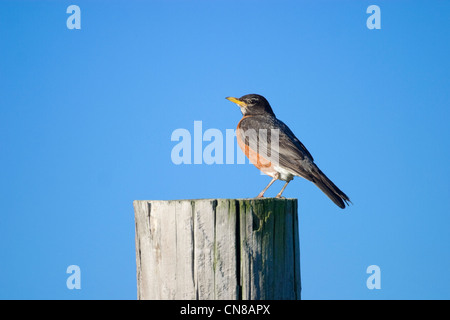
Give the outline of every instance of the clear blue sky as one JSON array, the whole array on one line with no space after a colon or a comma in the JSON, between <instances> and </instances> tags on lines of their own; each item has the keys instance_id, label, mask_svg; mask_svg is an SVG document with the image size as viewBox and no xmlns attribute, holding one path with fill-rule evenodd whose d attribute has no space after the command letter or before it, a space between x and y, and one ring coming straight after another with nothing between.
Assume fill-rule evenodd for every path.
<instances>
[{"instance_id":1,"label":"clear blue sky","mask_svg":"<svg viewBox=\"0 0 450 320\"><path fill-rule=\"evenodd\" d=\"M450 77L450 1L435 1L55 1L0 1L0 298L39 299L136 299L136 291L133 199L239 198L255 196L270 180L251 165L174 165L170 156L175 143L170 138L174 129L185 128L192 132L194 121L202 121L203 128L234 129L241 116L237 107L223 98L257 92L267 97L278 117L288 124L313 155L318 165L355 203L345 211L338 208L311 183L297 177L287 188L284 196L299 198L302 285L304 299L450 299L450 196ZM81 269L81 290L66 289L66 267L77 264ZM81 30L66 29L67 7L73 3L81 7ZM381 290L370 290L366 286L366 267L377 264L381 270ZM381 7L381 30L368 30L366 8L373 3ZM276 182L267 195L274 196L284 183Z\"/></svg>"}]
</instances>

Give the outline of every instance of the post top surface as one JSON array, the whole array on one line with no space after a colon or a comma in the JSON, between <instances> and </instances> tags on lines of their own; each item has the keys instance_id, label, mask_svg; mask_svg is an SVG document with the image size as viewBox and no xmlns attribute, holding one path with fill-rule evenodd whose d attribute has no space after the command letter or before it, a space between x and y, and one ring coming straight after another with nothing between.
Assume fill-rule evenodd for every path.
<instances>
[{"instance_id":1,"label":"post top surface","mask_svg":"<svg viewBox=\"0 0 450 320\"><path fill-rule=\"evenodd\" d=\"M189 199L183 199L161 200L134 200L134 202L177 202L188 201L190 202L195 201L193 202L202 201L295 201L299 199L295 198L280 198L270 197L267 197L263 198L211 198Z\"/></svg>"}]
</instances>

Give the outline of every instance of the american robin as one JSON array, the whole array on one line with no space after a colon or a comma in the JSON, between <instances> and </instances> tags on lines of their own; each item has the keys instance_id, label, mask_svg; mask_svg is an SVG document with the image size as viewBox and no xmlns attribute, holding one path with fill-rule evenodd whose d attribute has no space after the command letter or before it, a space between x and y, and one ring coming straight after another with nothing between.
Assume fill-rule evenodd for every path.
<instances>
[{"instance_id":1,"label":"american robin","mask_svg":"<svg viewBox=\"0 0 450 320\"><path fill-rule=\"evenodd\" d=\"M269 103L263 96L255 94L248 94L239 98L229 97L225 98L237 104L244 117L239 121L236 132L238 144L244 153L254 165L264 173L272 177L270 183L259 193L258 197L262 197L268 188L278 179L286 182L276 197L280 198L288 183L296 176L302 177L312 182L317 186L338 206L343 209L350 201L347 195L338 188L316 165L312 156L306 148L286 125L276 117Z\"/></svg>"}]
</instances>

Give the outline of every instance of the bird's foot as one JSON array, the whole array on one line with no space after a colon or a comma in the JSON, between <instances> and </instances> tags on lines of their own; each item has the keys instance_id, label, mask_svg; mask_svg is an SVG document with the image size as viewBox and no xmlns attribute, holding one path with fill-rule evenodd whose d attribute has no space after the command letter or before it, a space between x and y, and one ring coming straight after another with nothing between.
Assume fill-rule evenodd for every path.
<instances>
[{"instance_id":1,"label":"bird's foot","mask_svg":"<svg viewBox=\"0 0 450 320\"><path fill-rule=\"evenodd\" d=\"M282 199L286 199L284 196L278 195L274 198Z\"/></svg>"},{"instance_id":2,"label":"bird's foot","mask_svg":"<svg viewBox=\"0 0 450 320\"><path fill-rule=\"evenodd\" d=\"M261 194L257 194L259 195L255 198L264 198L263 194L259 193Z\"/></svg>"}]
</instances>

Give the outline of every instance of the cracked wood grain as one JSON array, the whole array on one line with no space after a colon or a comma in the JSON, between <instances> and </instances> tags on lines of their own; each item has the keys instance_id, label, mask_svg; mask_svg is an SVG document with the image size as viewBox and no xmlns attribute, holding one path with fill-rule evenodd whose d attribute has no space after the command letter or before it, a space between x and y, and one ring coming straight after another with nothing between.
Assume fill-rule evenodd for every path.
<instances>
[{"instance_id":1,"label":"cracked wood grain","mask_svg":"<svg viewBox=\"0 0 450 320\"><path fill-rule=\"evenodd\" d=\"M297 199L284 199L265 198L261 199L217 199L150 201L134 201L136 236L135 234L138 295L138 299L162 299L207 300L216 299L239 300L278 299L299 299L301 290L297 206Z\"/></svg>"}]
</instances>

